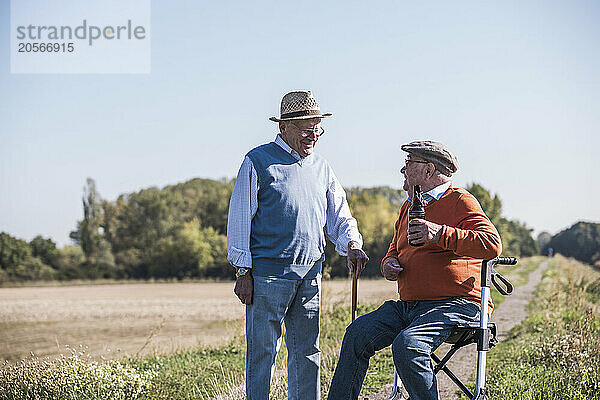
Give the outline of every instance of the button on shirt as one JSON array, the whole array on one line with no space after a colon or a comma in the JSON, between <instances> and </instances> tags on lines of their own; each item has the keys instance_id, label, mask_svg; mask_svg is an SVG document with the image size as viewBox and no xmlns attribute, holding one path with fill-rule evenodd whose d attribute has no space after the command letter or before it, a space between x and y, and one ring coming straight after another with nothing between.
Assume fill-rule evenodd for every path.
<instances>
[{"instance_id":1,"label":"button on shirt","mask_svg":"<svg viewBox=\"0 0 600 400\"><path fill-rule=\"evenodd\" d=\"M252 220L258 208L258 176L251 160L246 156L239 170L230 203L227 230L227 241L228 259L231 264L237 267L252 268L252 256L250 250L250 237ZM344 257L347 253L347 246L350 241L355 241L362 247L362 238L358 230L356 221L352 216L346 200L346 193L332 171L331 177L327 191L326 230L328 236L335 245L336 251ZM274 142L291 155L302 165L303 160L309 157L303 158L285 142L281 136L277 135Z\"/></svg>"}]
</instances>

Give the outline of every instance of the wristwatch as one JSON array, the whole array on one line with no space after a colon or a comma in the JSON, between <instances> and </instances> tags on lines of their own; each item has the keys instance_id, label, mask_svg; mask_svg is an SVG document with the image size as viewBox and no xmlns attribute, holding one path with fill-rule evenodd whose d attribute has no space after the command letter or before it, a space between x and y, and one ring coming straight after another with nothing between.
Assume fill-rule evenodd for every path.
<instances>
[{"instance_id":1,"label":"wristwatch","mask_svg":"<svg viewBox=\"0 0 600 400\"><path fill-rule=\"evenodd\" d=\"M237 268L236 274L236 278L238 278L245 275L249 272L249 268L239 267L241 268Z\"/></svg>"}]
</instances>

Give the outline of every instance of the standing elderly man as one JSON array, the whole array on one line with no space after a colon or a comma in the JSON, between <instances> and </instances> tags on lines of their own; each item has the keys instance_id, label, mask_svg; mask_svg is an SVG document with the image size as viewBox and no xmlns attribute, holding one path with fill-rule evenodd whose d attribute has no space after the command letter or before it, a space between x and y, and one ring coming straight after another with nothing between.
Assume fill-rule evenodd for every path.
<instances>
[{"instance_id":1,"label":"standing elderly man","mask_svg":"<svg viewBox=\"0 0 600 400\"><path fill-rule=\"evenodd\" d=\"M237 269L237 278L234 291L246 308L246 392L248 400L268 400L273 369L281 338L281 323L285 322L288 353L288 398L302 400L318 399L320 395L319 366L320 362L319 329L321 275L325 244L324 229L340 255L347 255L348 266L353 273L360 274L369 257L361 250L362 239L348 206L344 191L327 162L313 152L317 142L324 132L320 120L333 114L320 112L320 107L310 91L294 91L285 95L281 101L280 118L272 117L272 121L279 123L279 132L274 141L255 148L248 152L239 170L230 203L227 234L228 259Z\"/></svg>"},{"instance_id":2,"label":"standing elderly man","mask_svg":"<svg viewBox=\"0 0 600 400\"><path fill-rule=\"evenodd\" d=\"M347 329L329 394L329 400L358 399L371 355L391 344L394 364L412 400L438 399L437 383L430 357L431 353L448 338L455 325L478 320L481 297L480 275L482 259L492 259L501 253L501 239L496 229L484 213L476 199L464 189L452 186L450 177L457 169L457 160L453 153L440 143L429 141L416 141L400 147L408 154L402 172L405 178L404 189L410 197L403 205L396 223L394 237L382 262L382 274L388 280L397 281L400 300L386 302L376 310L357 319ZM425 219L407 220L415 185L421 185L425 207Z\"/></svg>"}]
</instances>

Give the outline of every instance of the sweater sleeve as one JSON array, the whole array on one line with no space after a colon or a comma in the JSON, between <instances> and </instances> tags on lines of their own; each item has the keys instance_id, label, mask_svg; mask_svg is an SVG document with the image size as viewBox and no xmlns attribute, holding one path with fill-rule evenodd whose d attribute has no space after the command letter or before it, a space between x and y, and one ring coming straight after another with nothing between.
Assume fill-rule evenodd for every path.
<instances>
[{"instance_id":1,"label":"sweater sleeve","mask_svg":"<svg viewBox=\"0 0 600 400\"><path fill-rule=\"evenodd\" d=\"M397 258L398 254L398 250L396 246L397 243L398 233L400 225L400 217L401 219L400 215L395 224L394 232L394 236L389 246L389 248L386 254L383 258L381 262L381 266L380 268L382 275L383 273L383 264L390 258Z\"/></svg>"},{"instance_id":2,"label":"sweater sleeve","mask_svg":"<svg viewBox=\"0 0 600 400\"><path fill-rule=\"evenodd\" d=\"M470 193L462 193L459 197L455 208L458 219L457 227L442 225L442 232L439 240L437 244L445 250L450 250L458 255L481 259L490 259L496 257L501 253L502 249L501 239L497 230L485 214L476 199Z\"/></svg>"}]
</instances>

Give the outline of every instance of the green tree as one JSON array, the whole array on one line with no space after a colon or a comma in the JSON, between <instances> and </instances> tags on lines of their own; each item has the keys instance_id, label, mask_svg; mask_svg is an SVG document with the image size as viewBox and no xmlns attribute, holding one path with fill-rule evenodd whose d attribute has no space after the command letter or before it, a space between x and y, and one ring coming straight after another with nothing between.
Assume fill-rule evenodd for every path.
<instances>
[{"instance_id":1,"label":"green tree","mask_svg":"<svg viewBox=\"0 0 600 400\"><path fill-rule=\"evenodd\" d=\"M78 228L71 237L82 246L85 257L80 273L85 277L132 277L137 278L160 277L231 277L233 272L226 260L226 230L228 206L233 187L234 181L224 180L195 179L160 189L155 187L121 195L114 201L101 200L94 183L90 178L84 191L84 219L78 223ZM406 198L404 191L386 187L358 188L347 189L349 207L356 219L364 241L363 247L370 257L364 275L379 275L380 260L385 254L393 235L394 226L400 208ZM469 187L501 234L506 254L517 256L531 254L537 243L531 237L531 230L517 221L509 221L501 216L502 205L498 195L493 195L480 185L474 183ZM347 276L346 260L335 252L333 245L328 241L326 248L325 276Z\"/></svg>"},{"instance_id":2,"label":"green tree","mask_svg":"<svg viewBox=\"0 0 600 400\"><path fill-rule=\"evenodd\" d=\"M118 215L118 224L114 233L115 237L113 244L117 251L133 247L139 249L146 258L150 256L150 250L158 240L169 235L172 229L176 226L178 221L169 205L167 193L153 187L132 194L120 196L119 200L125 204Z\"/></svg>"},{"instance_id":3,"label":"green tree","mask_svg":"<svg viewBox=\"0 0 600 400\"><path fill-rule=\"evenodd\" d=\"M103 218L102 200L96 188L95 182L92 178L88 178L84 190L84 194L82 198L84 218L78 224L78 229L69 235L76 243L80 245L85 256L85 260L81 265L81 271L82 277L87 279L108 278L116 278L120 277L115 268L114 258L110 244L105 238L102 226Z\"/></svg>"},{"instance_id":4,"label":"green tree","mask_svg":"<svg viewBox=\"0 0 600 400\"><path fill-rule=\"evenodd\" d=\"M573 225L567 229L560 232L553 237L542 251L547 252L548 247L552 247L555 253L560 253L568 257L572 257L583 262L590 264L595 264L600 265L600 224L580 221Z\"/></svg>"},{"instance_id":5,"label":"green tree","mask_svg":"<svg viewBox=\"0 0 600 400\"><path fill-rule=\"evenodd\" d=\"M168 186L162 189L154 188L144 189L137 192L119 196L116 202L102 202L103 218L101 225L105 237L114 252L117 268L129 276L138 277L158 276L162 277L173 276L196 276L203 273L218 273L218 266L226 268L225 234L229 199L233 188L233 182L224 180L193 179L184 183ZM204 272L194 267L195 263L188 258L191 245L199 240L197 235L202 235L203 244L222 252L213 256L215 262L203 261L212 252L201 251L197 261L203 266ZM193 222L202 226L195 230L184 224Z\"/></svg>"},{"instance_id":6,"label":"green tree","mask_svg":"<svg viewBox=\"0 0 600 400\"><path fill-rule=\"evenodd\" d=\"M124 202L122 198L119 198L115 203L105 200L101 200L102 215L102 219L100 223L100 227L102 231L105 240L110 243L112 248L115 241L116 230L118 226L119 222L119 216L122 211L124 206Z\"/></svg>"},{"instance_id":7,"label":"green tree","mask_svg":"<svg viewBox=\"0 0 600 400\"><path fill-rule=\"evenodd\" d=\"M496 193L493 198L489 191L482 186L476 183L473 183L465 188L469 192L475 197L476 197L482 208L492 223L497 224L501 217L502 203L500 199Z\"/></svg>"},{"instance_id":8,"label":"green tree","mask_svg":"<svg viewBox=\"0 0 600 400\"><path fill-rule=\"evenodd\" d=\"M176 209L176 214L184 221L189 221L197 217L202 223L204 227L212 227L220 234L225 234L226 232L229 201L233 190L234 181L223 179L219 181L196 178L180 184L165 187L163 190L170 194L170 206Z\"/></svg>"},{"instance_id":9,"label":"green tree","mask_svg":"<svg viewBox=\"0 0 600 400\"><path fill-rule=\"evenodd\" d=\"M71 280L84 278L84 275L81 266L85 261L85 256L80 246L78 245L68 245L58 250L58 253L55 259L56 279L63 280Z\"/></svg>"},{"instance_id":10,"label":"green tree","mask_svg":"<svg viewBox=\"0 0 600 400\"><path fill-rule=\"evenodd\" d=\"M398 211L401 204L406 198L404 192L386 187L376 187L372 188L355 188L348 190L348 203L353 215L356 219L363 238L363 248L370 258L363 272L363 276L378 276L380 272L380 263L382 258L386 254L394 233L394 224L398 217ZM327 242L326 251L325 274L332 277L348 276L346 258L338 255L333 244Z\"/></svg>"},{"instance_id":11,"label":"green tree","mask_svg":"<svg viewBox=\"0 0 600 400\"><path fill-rule=\"evenodd\" d=\"M394 226L398 216L399 208L394 206L383 194L377 193L379 188L375 188L374 191L369 190L353 196L348 200L354 215L357 219L359 228L364 240L363 246L370 258L363 273L367 276L379 276L381 260L386 254L394 235Z\"/></svg>"},{"instance_id":12,"label":"green tree","mask_svg":"<svg viewBox=\"0 0 600 400\"><path fill-rule=\"evenodd\" d=\"M477 183L473 183L465 188L477 198L483 210L491 221L496 227L502 239L503 250L502 254L510 256L531 256L539 253L539 249L537 243L531 235L533 229L527 228L525 224L518 221L512 221L502 217L502 203L497 194L491 195L489 191Z\"/></svg>"},{"instance_id":13,"label":"green tree","mask_svg":"<svg viewBox=\"0 0 600 400\"><path fill-rule=\"evenodd\" d=\"M26 241L13 237L3 231L0 235L0 268L7 270L21 264L30 257L32 256L31 248Z\"/></svg>"},{"instance_id":14,"label":"green tree","mask_svg":"<svg viewBox=\"0 0 600 400\"><path fill-rule=\"evenodd\" d=\"M102 239L102 235L100 231L101 216L100 197L97 192L95 182L92 178L88 178L84 187L84 194L82 198L83 210L84 215L83 220L79 222L77 231L71 233L71 238L80 245L88 261L94 262L100 251L100 242Z\"/></svg>"},{"instance_id":15,"label":"green tree","mask_svg":"<svg viewBox=\"0 0 600 400\"><path fill-rule=\"evenodd\" d=\"M0 274L0 282L5 281L44 280L54 279L55 275L55 270L42 262L39 258L33 256L31 248L27 242L23 240L15 238L6 233L2 232L0 235L0 269L3 271Z\"/></svg>"},{"instance_id":16,"label":"green tree","mask_svg":"<svg viewBox=\"0 0 600 400\"><path fill-rule=\"evenodd\" d=\"M169 277L185 278L203 276L202 272L216 264L222 266L225 262L226 244L224 236L218 234L213 227L202 228L199 219L194 219L184 223L176 228L172 236L168 236L157 241L153 249L153 258L150 270L152 276L164 278Z\"/></svg>"},{"instance_id":17,"label":"green tree","mask_svg":"<svg viewBox=\"0 0 600 400\"><path fill-rule=\"evenodd\" d=\"M201 230L202 235L201 240L209 246L210 256L205 256L204 260L200 258L199 263L200 277L208 277L231 278L235 276L235 270L228 264L227 255L226 236L220 233L212 227L208 227Z\"/></svg>"},{"instance_id":18,"label":"green tree","mask_svg":"<svg viewBox=\"0 0 600 400\"><path fill-rule=\"evenodd\" d=\"M28 243L32 251L32 255L39 258L43 263L51 267L55 267L57 259L59 253L57 249L56 244L50 238L46 239L39 235L33 239Z\"/></svg>"},{"instance_id":19,"label":"green tree","mask_svg":"<svg viewBox=\"0 0 600 400\"><path fill-rule=\"evenodd\" d=\"M518 221L511 221L501 217L497 227L501 235L503 244L503 254L513 256L527 257L539 254L539 248L536 241L533 239L532 234L533 229L527 227L525 224Z\"/></svg>"},{"instance_id":20,"label":"green tree","mask_svg":"<svg viewBox=\"0 0 600 400\"><path fill-rule=\"evenodd\" d=\"M56 276L56 271L49 266L44 264L38 257L29 257L12 269L12 274L8 274L13 278L10 280L16 281L39 280L53 280Z\"/></svg>"},{"instance_id":21,"label":"green tree","mask_svg":"<svg viewBox=\"0 0 600 400\"><path fill-rule=\"evenodd\" d=\"M540 250L542 255L546 255L547 253L547 246L551 240L553 236L549 233L544 231L539 234L538 233L537 240L538 246Z\"/></svg>"}]
</instances>

